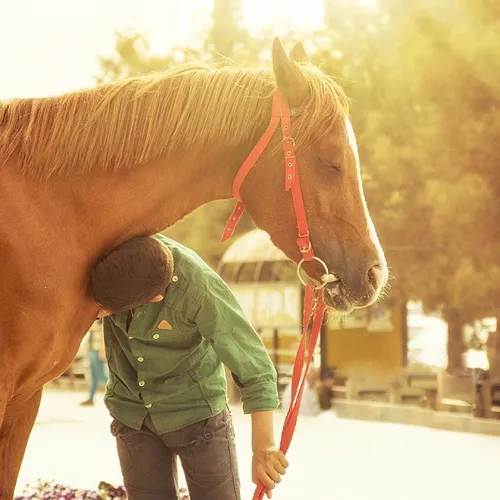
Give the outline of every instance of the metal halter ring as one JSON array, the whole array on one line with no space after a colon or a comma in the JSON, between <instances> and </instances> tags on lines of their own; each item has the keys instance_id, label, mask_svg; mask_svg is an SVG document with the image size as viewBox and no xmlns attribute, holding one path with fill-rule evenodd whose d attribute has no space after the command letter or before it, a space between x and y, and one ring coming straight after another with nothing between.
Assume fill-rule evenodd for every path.
<instances>
[{"instance_id":1,"label":"metal halter ring","mask_svg":"<svg viewBox=\"0 0 500 500\"><path fill-rule=\"evenodd\" d=\"M322 284L315 286L315 289L318 290L323 288L329 283L335 282L340 280L333 274L329 273L329 270L325 262L319 258L313 255L313 260L317 261L322 265L325 272L321 278ZM305 259L301 259L297 266L297 274L300 281L305 287L307 284L303 278L301 274L301 270L304 263L306 262Z\"/></svg>"}]
</instances>

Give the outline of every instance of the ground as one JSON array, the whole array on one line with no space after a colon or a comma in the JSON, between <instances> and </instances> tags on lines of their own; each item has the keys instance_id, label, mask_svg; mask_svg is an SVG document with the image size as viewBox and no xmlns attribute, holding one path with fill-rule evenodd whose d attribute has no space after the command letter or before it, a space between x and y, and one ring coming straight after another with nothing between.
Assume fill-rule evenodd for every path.
<instances>
[{"instance_id":1,"label":"ground","mask_svg":"<svg viewBox=\"0 0 500 500\"><path fill-rule=\"evenodd\" d=\"M273 496L274 500L424 500L452 500L488 499L498 496L498 465L500 461L500 437L457 433L408 426L337 419L333 413L329 412L317 417L301 417L288 456L290 463L289 470ZM23 484L35 482L37 478L54 479L60 483L77 487L95 488L100 480L120 484L120 472L115 450L115 443L109 431L110 419L100 399L94 408L80 408L79 403L86 394L65 391L45 390L39 415L29 443L18 483L17 493L21 492ZM250 480L250 419L243 415L240 407L233 407L233 414L242 482L243 500L251 500L254 488ZM283 418L279 415L277 425L280 430Z\"/></svg>"}]
</instances>

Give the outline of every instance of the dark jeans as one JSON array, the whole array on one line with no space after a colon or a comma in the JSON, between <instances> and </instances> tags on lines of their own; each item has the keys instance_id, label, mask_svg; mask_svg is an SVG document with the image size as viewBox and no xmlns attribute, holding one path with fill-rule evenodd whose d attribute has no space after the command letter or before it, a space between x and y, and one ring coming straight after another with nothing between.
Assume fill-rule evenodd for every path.
<instances>
[{"instance_id":1,"label":"dark jeans","mask_svg":"<svg viewBox=\"0 0 500 500\"><path fill-rule=\"evenodd\" d=\"M240 484L235 450L234 433L229 410L226 408L222 413L180 430L160 435L155 434L151 418L147 417L140 431L129 428L115 418L111 425L111 432L116 437L118 453L125 486L129 500L178 500L176 456L179 456L186 478L191 500L240 500Z\"/></svg>"}]
</instances>

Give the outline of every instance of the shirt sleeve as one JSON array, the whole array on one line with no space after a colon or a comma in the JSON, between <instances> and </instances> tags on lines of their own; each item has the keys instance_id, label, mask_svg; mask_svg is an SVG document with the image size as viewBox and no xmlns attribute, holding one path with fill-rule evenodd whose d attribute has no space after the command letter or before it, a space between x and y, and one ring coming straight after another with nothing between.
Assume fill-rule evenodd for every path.
<instances>
[{"instance_id":1,"label":"shirt sleeve","mask_svg":"<svg viewBox=\"0 0 500 500\"><path fill-rule=\"evenodd\" d=\"M255 411L275 410L279 405L276 371L266 349L257 333L250 323L235 297L227 285L220 278L213 280L203 297L195 316L195 321L202 336L210 341L219 358L231 371L240 390L244 413L251 413Z\"/></svg>"}]
</instances>

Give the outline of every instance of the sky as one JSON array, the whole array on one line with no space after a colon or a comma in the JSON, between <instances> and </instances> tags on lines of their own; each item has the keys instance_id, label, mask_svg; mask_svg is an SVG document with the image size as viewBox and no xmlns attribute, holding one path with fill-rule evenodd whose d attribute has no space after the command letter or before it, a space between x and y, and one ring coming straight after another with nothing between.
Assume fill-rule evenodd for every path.
<instances>
[{"instance_id":1,"label":"sky","mask_svg":"<svg viewBox=\"0 0 500 500\"><path fill-rule=\"evenodd\" d=\"M115 32L134 28L148 37L152 53L165 53L172 45L186 44L195 39L200 31L209 27L213 0L0 0L0 99L52 95L95 84L95 77L99 72L99 55L109 55L114 52ZM306 33L322 27L323 17L323 0L243 0L243 23L251 31L256 31L267 25L272 25L274 34L279 35L290 29L297 29Z\"/></svg>"}]
</instances>

